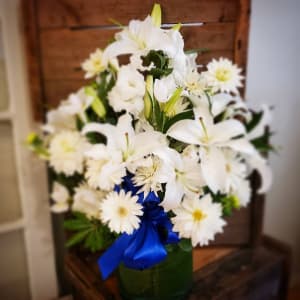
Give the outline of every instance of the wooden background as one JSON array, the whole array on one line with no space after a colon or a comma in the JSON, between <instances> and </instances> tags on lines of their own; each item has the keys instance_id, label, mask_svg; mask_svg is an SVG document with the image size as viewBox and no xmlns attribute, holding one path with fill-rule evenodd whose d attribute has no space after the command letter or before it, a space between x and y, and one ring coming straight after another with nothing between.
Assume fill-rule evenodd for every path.
<instances>
[{"instance_id":1,"label":"wooden background","mask_svg":"<svg viewBox=\"0 0 300 300\"><path fill-rule=\"evenodd\" d=\"M109 19L113 19L123 24L127 24L130 19L142 19L151 12L154 2L149 0L24 0L22 6L28 63L28 67L33 111L36 120L43 120L45 110L54 107L71 92L77 89L84 84L83 73L80 67L82 61L87 58L92 51L99 47L104 48L117 30ZM248 34L250 9L250 0L160 0L164 24L181 22L183 25L181 31L185 41L186 49L197 48L206 48L211 51L199 56L199 63L206 63L213 57L217 58L221 56L230 58L246 71ZM225 234L219 234L213 245L246 245L258 243L262 224L263 200L259 197L255 197L249 206L234 213L233 217L227 219L228 223L225 229Z\"/></svg>"}]
</instances>

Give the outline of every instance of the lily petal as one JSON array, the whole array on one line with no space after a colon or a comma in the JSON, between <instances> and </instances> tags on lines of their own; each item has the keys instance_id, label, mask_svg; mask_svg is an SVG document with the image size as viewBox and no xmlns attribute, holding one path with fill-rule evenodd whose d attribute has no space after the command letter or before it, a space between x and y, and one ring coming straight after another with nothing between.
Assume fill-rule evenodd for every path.
<instances>
[{"instance_id":1,"label":"lily petal","mask_svg":"<svg viewBox=\"0 0 300 300\"><path fill-rule=\"evenodd\" d=\"M248 139L251 140L252 140L261 136L264 134L267 125L268 126L271 122L271 118L272 120L270 109L267 105L263 105L262 107L263 111L263 115L262 115L261 119L255 128L248 133Z\"/></svg>"},{"instance_id":2,"label":"lily petal","mask_svg":"<svg viewBox=\"0 0 300 300\"><path fill-rule=\"evenodd\" d=\"M265 159L258 155L257 155L250 157L248 160L248 162L252 168L258 171L261 177L261 185L258 191L258 193L262 194L268 191L270 188L272 184L272 172Z\"/></svg>"},{"instance_id":3,"label":"lily petal","mask_svg":"<svg viewBox=\"0 0 300 300\"><path fill-rule=\"evenodd\" d=\"M173 138L186 143L194 144L198 145L200 140L204 135L204 133L202 127L194 120L183 120L176 123L168 130L167 135Z\"/></svg>"},{"instance_id":4,"label":"lily petal","mask_svg":"<svg viewBox=\"0 0 300 300\"><path fill-rule=\"evenodd\" d=\"M245 138L242 138L238 139L230 140L223 145L229 147L232 149L238 152L244 153L245 154L252 155L256 153L256 150L252 144Z\"/></svg>"},{"instance_id":5,"label":"lily petal","mask_svg":"<svg viewBox=\"0 0 300 300\"><path fill-rule=\"evenodd\" d=\"M237 136L245 134L245 128L242 123L236 120L227 120L216 124L215 125L212 129L212 133L211 134L215 143L220 143L225 142Z\"/></svg>"},{"instance_id":6,"label":"lily petal","mask_svg":"<svg viewBox=\"0 0 300 300\"><path fill-rule=\"evenodd\" d=\"M184 194L184 190L182 185L178 182L175 180L171 180L173 181L169 181L166 185L166 190L164 199L161 203L161 205L164 209L165 211L169 211L176 208L180 205L181 200Z\"/></svg>"},{"instance_id":7,"label":"lily petal","mask_svg":"<svg viewBox=\"0 0 300 300\"><path fill-rule=\"evenodd\" d=\"M211 147L208 149L202 149L200 152L202 171L203 176L209 188L215 193L224 188L226 184L226 171L225 167L226 161L224 156L221 150L215 147Z\"/></svg>"}]
</instances>

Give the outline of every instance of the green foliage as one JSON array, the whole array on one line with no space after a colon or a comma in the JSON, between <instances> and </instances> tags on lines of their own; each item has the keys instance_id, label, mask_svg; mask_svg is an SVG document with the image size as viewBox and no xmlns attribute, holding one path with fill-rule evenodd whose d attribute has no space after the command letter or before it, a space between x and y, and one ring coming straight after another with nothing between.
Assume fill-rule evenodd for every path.
<instances>
[{"instance_id":1,"label":"green foliage","mask_svg":"<svg viewBox=\"0 0 300 300\"><path fill-rule=\"evenodd\" d=\"M266 129L264 133L262 136L255 139L251 141L255 148L262 153L267 153L271 151L273 151L275 152L276 150L273 145L269 143L270 139L270 138L272 135L272 133L267 130Z\"/></svg>"},{"instance_id":2,"label":"green foliage","mask_svg":"<svg viewBox=\"0 0 300 300\"><path fill-rule=\"evenodd\" d=\"M154 51L156 50L151 50L147 55L142 57L143 65L146 66L150 66L152 62L154 66L154 67L148 71L146 71L147 76L148 75L152 75L154 79L169 75L172 71L173 69L169 67L169 59L166 54L164 54L162 50Z\"/></svg>"},{"instance_id":3,"label":"green foliage","mask_svg":"<svg viewBox=\"0 0 300 300\"><path fill-rule=\"evenodd\" d=\"M63 173L57 173L50 169L50 171L49 176L51 180L56 181L68 188L69 192L72 193L73 193L73 189L78 186L80 182L84 179L83 175L76 173L74 175L70 176L68 176Z\"/></svg>"},{"instance_id":4,"label":"green foliage","mask_svg":"<svg viewBox=\"0 0 300 300\"><path fill-rule=\"evenodd\" d=\"M230 216L232 213L234 209L239 209L240 207L240 202L236 195L228 195L219 193L215 194L207 187L204 188L204 193L210 193L213 199L213 202L219 203L222 205L223 215L224 216Z\"/></svg>"},{"instance_id":5,"label":"green foliage","mask_svg":"<svg viewBox=\"0 0 300 300\"><path fill-rule=\"evenodd\" d=\"M67 247L71 247L80 244L85 248L93 252L101 250L107 248L113 241L113 236L105 225L101 224L99 220L93 219L89 219L83 214L77 212L73 214L72 218L64 221L64 228L69 231L73 232L72 236L69 238L66 244Z\"/></svg>"},{"instance_id":6,"label":"green foliage","mask_svg":"<svg viewBox=\"0 0 300 300\"><path fill-rule=\"evenodd\" d=\"M188 252L192 250L192 246L191 241L190 239L181 239L179 243L178 244L179 247L184 251Z\"/></svg>"},{"instance_id":7,"label":"green foliage","mask_svg":"<svg viewBox=\"0 0 300 300\"><path fill-rule=\"evenodd\" d=\"M254 112L253 110L252 114L252 118L250 122L246 124L245 124L247 132L249 132L255 128L259 123L263 115L263 112L262 111L258 112Z\"/></svg>"},{"instance_id":8,"label":"green foliage","mask_svg":"<svg viewBox=\"0 0 300 300\"><path fill-rule=\"evenodd\" d=\"M189 110L188 110L178 114L171 118L167 119L164 125L163 132L167 132L170 127L177 122L181 120L188 119L194 119L194 114L192 109L191 109Z\"/></svg>"}]
</instances>

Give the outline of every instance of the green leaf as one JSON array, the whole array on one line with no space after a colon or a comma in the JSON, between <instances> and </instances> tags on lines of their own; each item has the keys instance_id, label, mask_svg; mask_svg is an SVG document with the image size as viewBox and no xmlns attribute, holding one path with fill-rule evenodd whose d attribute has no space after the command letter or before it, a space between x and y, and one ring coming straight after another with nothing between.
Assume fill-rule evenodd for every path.
<instances>
[{"instance_id":1,"label":"green leaf","mask_svg":"<svg viewBox=\"0 0 300 300\"><path fill-rule=\"evenodd\" d=\"M252 112L252 118L250 122L245 125L246 127L247 132L249 132L255 128L257 126L261 119L263 115L263 111L259 111L261 112Z\"/></svg>"},{"instance_id":2,"label":"green leaf","mask_svg":"<svg viewBox=\"0 0 300 300\"><path fill-rule=\"evenodd\" d=\"M169 75L172 71L173 69L169 67L169 59L166 54L162 51L161 50L155 51L156 50L151 50L147 55L142 57L143 65L146 66L150 66L152 62L154 66L153 68L145 72L146 74L151 75L152 75L154 79Z\"/></svg>"},{"instance_id":3,"label":"green leaf","mask_svg":"<svg viewBox=\"0 0 300 300\"><path fill-rule=\"evenodd\" d=\"M106 114L106 110L101 100L97 94L97 92L93 87L89 86L87 86L86 88L85 86L85 91L86 95L93 97L93 101L91 105L91 106L93 110L100 118L104 118Z\"/></svg>"},{"instance_id":4,"label":"green leaf","mask_svg":"<svg viewBox=\"0 0 300 300\"><path fill-rule=\"evenodd\" d=\"M194 114L192 109L191 109L178 114L171 118L167 120L163 129L163 131L164 133L168 131L168 130L172 125L181 120L188 119L194 119Z\"/></svg>"},{"instance_id":5,"label":"green leaf","mask_svg":"<svg viewBox=\"0 0 300 300\"><path fill-rule=\"evenodd\" d=\"M92 224L87 220L77 219L67 219L69 220L65 220L63 224L64 228L73 231L77 231L86 229L91 228Z\"/></svg>"},{"instance_id":6,"label":"green leaf","mask_svg":"<svg viewBox=\"0 0 300 300\"><path fill-rule=\"evenodd\" d=\"M173 94L164 106L163 110L166 114L167 115L172 111L174 106L180 97L183 89L182 87L178 87Z\"/></svg>"},{"instance_id":7,"label":"green leaf","mask_svg":"<svg viewBox=\"0 0 300 300\"><path fill-rule=\"evenodd\" d=\"M83 241L86 236L88 235L91 230L90 227L89 229L82 231L80 231L75 234L67 241L66 246L67 248L68 246L68 248L73 246Z\"/></svg>"},{"instance_id":8,"label":"green leaf","mask_svg":"<svg viewBox=\"0 0 300 300\"><path fill-rule=\"evenodd\" d=\"M181 249L187 252L192 250L192 246L191 241L190 239L181 239L179 243L178 244Z\"/></svg>"},{"instance_id":9,"label":"green leaf","mask_svg":"<svg viewBox=\"0 0 300 300\"><path fill-rule=\"evenodd\" d=\"M144 98L144 114L147 120L148 119L151 117L152 112L153 86L153 76L151 75L147 75L146 80L146 92Z\"/></svg>"}]
</instances>

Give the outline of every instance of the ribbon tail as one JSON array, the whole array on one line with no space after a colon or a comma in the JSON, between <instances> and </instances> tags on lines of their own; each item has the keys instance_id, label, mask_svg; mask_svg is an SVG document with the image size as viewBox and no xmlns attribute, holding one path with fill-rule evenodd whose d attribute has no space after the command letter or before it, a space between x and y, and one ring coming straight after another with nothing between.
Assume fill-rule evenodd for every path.
<instances>
[{"instance_id":1,"label":"ribbon tail","mask_svg":"<svg viewBox=\"0 0 300 300\"><path fill-rule=\"evenodd\" d=\"M98 264L103 280L106 280L111 273L116 269L122 260L123 258L124 252L126 249L132 238L132 237L126 234L123 234L110 246L98 260Z\"/></svg>"},{"instance_id":2,"label":"ribbon tail","mask_svg":"<svg viewBox=\"0 0 300 300\"><path fill-rule=\"evenodd\" d=\"M136 233L136 235L124 253L124 259L123 259L125 266L130 268L142 270L148 268L149 268L165 259L167 255L165 248L161 242L159 235L154 225L150 222L143 222L142 226Z\"/></svg>"}]
</instances>

